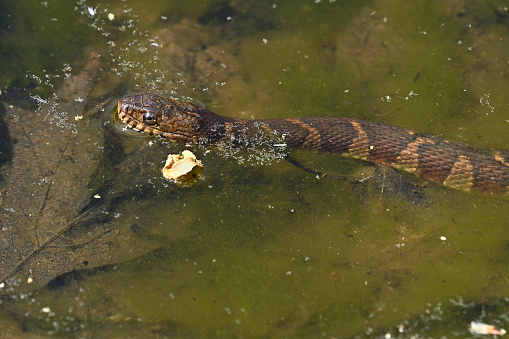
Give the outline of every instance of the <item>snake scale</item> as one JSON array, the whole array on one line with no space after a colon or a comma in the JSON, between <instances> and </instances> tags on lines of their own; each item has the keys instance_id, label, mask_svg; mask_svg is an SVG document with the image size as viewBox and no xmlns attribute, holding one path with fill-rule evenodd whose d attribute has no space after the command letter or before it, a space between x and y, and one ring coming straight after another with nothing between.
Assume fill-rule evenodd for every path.
<instances>
[{"instance_id":1,"label":"snake scale","mask_svg":"<svg viewBox=\"0 0 509 339\"><path fill-rule=\"evenodd\" d=\"M202 107L152 94L126 96L118 102L118 115L123 122L136 129L172 141L182 143L197 143L215 145L225 143L242 148L260 142L260 134L276 146L310 149L346 156L388 166L405 171L446 186L467 191L474 190L489 193L509 193L509 151L505 150L484 151L475 149L467 144L430 135L421 134L412 130L382 123L342 117L312 117L244 120L220 116Z\"/></svg>"}]
</instances>

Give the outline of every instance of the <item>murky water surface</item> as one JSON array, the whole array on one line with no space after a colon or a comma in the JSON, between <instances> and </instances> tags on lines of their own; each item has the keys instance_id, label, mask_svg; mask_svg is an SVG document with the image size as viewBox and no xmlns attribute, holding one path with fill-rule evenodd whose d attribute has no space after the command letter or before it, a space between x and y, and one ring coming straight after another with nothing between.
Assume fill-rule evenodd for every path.
<instances>
[{"instance_id":1,"label":"murky water surface","mask_svg":"<svg viewBox=\"0 0 509 339\"><path fill-rule=\"evenodd\" d=\"M0 330L7 336L138 337L322 337L327 338L468 337L471 320L509 329L508 243L509 202L506 197L469 194L432 185L363 163L307 152L293 152L291 156L327 177L311 173L260 149L249 152L177 145L126 131L111 112L122 95L149 92L195 101L220 114L240 118L258 118L330 115L380 121L467 142L481 148L506 148L509 143L509 9L504 1L338 1L334 0L214 1L22 1L2 3L0 25L0 133L1 277ZM160 172L167 154L188 148L195 152L205 165L204 178L191 188L181 189L163 179Z\"/></svg>"}]
</instances>

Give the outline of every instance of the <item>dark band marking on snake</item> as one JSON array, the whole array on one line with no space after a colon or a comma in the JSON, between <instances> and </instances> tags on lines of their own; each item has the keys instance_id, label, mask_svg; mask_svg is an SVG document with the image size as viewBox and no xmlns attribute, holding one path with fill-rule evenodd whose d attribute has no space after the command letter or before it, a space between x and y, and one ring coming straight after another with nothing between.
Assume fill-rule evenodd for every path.
<instances>
[{"instance_id":1,"label":"dark band marking on snake","mask_svg":"<svg viewBox=\"0 0 509 339\"><path fill-rule=\"evenodd\" d=\"M152 94L126 96L118 102L118 113L121 120L128 125L139 130L179 143L196 143L210 145L229 143L241 148L250 146L250 137L263 132L268 140L276 140L290 148L313 149L355 158L400 169L439 184L463 190L473 190L491 193L509 193L509 150L488 151L478 150L473 147L463 143L434 136L421 134L412 130L382 123L342 117L311 117L272 119L256 119L248 120L231 118L218 115L202 107Z\"/></svg>"}]
</instances>

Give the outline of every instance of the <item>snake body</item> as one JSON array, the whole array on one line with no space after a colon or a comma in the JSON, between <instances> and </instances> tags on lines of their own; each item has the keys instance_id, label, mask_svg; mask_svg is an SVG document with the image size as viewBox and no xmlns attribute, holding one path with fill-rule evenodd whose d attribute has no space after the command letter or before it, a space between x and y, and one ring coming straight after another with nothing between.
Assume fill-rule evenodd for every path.
<instances>
[{"instance_id":1,"label":"snake body","mask_svg":"<svg viewBox=\"0 0 509 339\"><path fill-rule=\"evenodd\" d=\"M430 135L421 134L412 130L382 123L342 117L309 117L295 118L247 120L225 117L193 104L149 94L123 97L118 103L118 113L121 120L135 129L173 141L181 143L221 144L227 143L237 147L247 147L260 142L260 137L271 141L277 146L311 149L342 155L392 167L409 172L433 182L465 191L474 190L491 193L509 193L509 150L487 151L478 150L466 144Z\"/></svg>"}]
</instances>

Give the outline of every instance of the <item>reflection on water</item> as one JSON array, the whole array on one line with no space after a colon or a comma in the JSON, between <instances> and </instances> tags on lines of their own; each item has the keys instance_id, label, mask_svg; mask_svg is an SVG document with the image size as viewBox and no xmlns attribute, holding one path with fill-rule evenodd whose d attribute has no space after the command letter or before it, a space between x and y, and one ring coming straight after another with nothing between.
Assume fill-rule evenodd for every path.
<instances>
[{"instance_id":1,"label":"reflection on water","mask_svg":"<svg viewBox=\"0 0 509 339\"><path fill-rule=\"evenodd\" d=\"M36 56L29 71L3 78L1 99L8 104L0 117L12 137L13 160L1 168L2 277L0 309L4 333L40 335L70 333L79 336L142 336L391 337L467 337L471 320L507 329L507 218L509 207L505 198L465 194L427 184L419 188L418 198L409 198L385 171L370 178L347 181L307 172L281 159L289 150L266 146L242 152L227 145L218 149L170 144L159 139L128 135L110 114L120 96L147 91L183 99L201 100L214 112L239 118L268 118L323 115L338 115L386 122L487 147L507 146L507 70L504 20L508 13L502 1L411 4L403 1L338 2L334 1L218 2L199 3L134 1L109 4L79 0L70 8L35 0L32 11L44 8L40 17L26 9L30 1L8 9L21 24L24 19L39 30L79 32L89 38L73 40L78 53L47 53L47 46L55 44L54 51L65 50L67 40L41 35L41 44L32 44L21 28L3 28L1 38L28 42L12 55L31 52ZM189 190L172 186L160 176L166 155L189 148L205 163L204 178ZM335 157L305 153L300 156L317 172L366 173L362 164L337 162ZM100 56L100 78L82 73L94 52ZM19 97L31 97L32 106L21 103ZM10 54L1 53L4 63L11 63ZM38 85L30 89L26 79ZM27 91L15 90L20 83Z\"/></svg>"}]
</instances>

